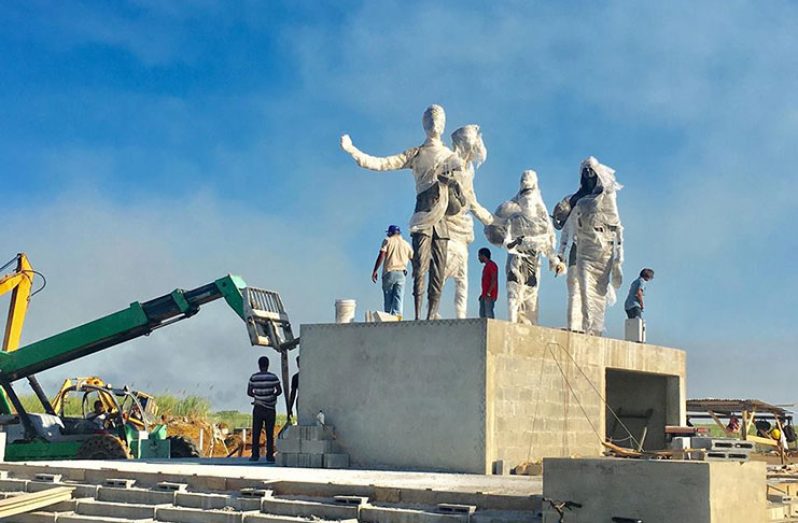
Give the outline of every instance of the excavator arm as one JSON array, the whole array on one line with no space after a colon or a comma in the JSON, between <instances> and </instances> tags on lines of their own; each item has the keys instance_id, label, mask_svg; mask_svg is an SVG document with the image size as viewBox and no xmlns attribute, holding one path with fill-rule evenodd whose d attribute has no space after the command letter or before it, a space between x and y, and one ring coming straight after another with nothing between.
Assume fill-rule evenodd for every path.
<instances>
[{"instance_id":1,"label":"excavator arm","mask_svg":"<svg viewBox=\"0 0 798 523\"><path fill-rule=\"evenodd\" d=\"M134 302L127 308L23 347L14 352L0 353L0 382L9 383L72 361L79 358L148 334L159 328L194 315L198 312L201 305L223 297L231 307L242 319L246 320L242 293L246 286L243 280L236 276L229 275L201 287L187 291L178 289L169 294L144 302Z\"/></svg>"},{"instance_id":2,"label":"excavator arm","mask_svg":"<svg viewBox=\"0 0 798 523\"><path fill-rule=\"evenodd\" d=\"M31 293L34 272L25 253L19 253L11 263L17 262L14 272L0 278L0 296L11 291L11 297L3 341L2 352L14 352L19 346L22 331Z\"/></svg>"}]
</instances>

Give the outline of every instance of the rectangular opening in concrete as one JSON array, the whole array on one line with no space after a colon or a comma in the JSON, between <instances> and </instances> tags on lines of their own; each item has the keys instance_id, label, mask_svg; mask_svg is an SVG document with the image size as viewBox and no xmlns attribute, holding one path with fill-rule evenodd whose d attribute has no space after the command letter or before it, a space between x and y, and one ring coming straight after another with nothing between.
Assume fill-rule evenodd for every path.
<instances>
[{"instance_id":1,"label":"rectangular opening in concrete","mask_svg":"<svg viewBox=\"0 0 798 523\"><path fill-rule=\"evenodd\" d=\"M619 446L636 449L641 442L643 450L660 450L666 448L665 433L665 424L677 424L679 420L669 420L675 410L670 404L673 400L671 381L678 378L665 375L607 368L606 373L606 395L607 405L605 430L606 436Z\"/></svg>"}]
</instances>

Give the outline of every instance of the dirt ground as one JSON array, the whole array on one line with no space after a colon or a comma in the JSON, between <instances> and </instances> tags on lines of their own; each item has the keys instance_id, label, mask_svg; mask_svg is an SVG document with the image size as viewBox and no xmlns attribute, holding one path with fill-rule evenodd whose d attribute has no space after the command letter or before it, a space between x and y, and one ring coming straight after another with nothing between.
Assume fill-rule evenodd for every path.
<instances>
[{"instance_id":1,"label":"dirt ground","mask_svg":"<svg viewBox=\"0 0 798 523\"><path fill-rule=\"evenodd\" d=\"M204 420L185 418L171 418L166 420L167 424L167 431L169 436L183 436L194 442L203 457L236 457L240 455L249 456L251 447L249 433L247 437L247 441L244 449L240 449L242 442L240 433L234 432L223 425L214 428L212 424ZM261 444L265 446L265 432L261 436ZM278 425L275 429L275 435L279 433L282 427ZM200 436L202 431L202 450L199 446Z\"/></svg>"}]
</instances>

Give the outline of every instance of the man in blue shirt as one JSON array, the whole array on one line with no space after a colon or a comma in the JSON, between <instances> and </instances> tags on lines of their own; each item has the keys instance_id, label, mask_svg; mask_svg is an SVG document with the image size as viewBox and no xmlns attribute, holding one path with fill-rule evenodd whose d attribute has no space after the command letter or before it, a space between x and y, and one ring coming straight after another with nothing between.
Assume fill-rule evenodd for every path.
<instances>
[{"instance_id":1,"label":"man in blue shirt","mask_svg":"<svg viewBox=\"0 0 798 523\"><path fill-rule=\"evenodd\" d=\"M629 319L638 318L642 318L642 312L644 308L644 303L643 299L645 292L645 283L654 279L654 271L649 268L644 268L640 273L639 278L633 281L630 287L628 295L625 302L625 309Z\"/></svg>"}]
</instances>

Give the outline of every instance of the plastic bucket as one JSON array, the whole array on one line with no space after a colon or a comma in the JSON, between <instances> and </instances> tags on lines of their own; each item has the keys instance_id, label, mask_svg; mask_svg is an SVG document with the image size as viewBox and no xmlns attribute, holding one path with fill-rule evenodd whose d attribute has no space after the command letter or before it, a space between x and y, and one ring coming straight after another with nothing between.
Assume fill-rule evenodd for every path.
<instances>
[{"instance_id":1,"label":"plastic bucket","mask_svg":"<svg viewBox=\"0 0 798 523\"><path fill-rule=\"evenodd\" d=\"M338 299L335 301L336 323L350 323L355 319L356 305L356 300L350 299Z\"/></svg>"}]
</instances>

